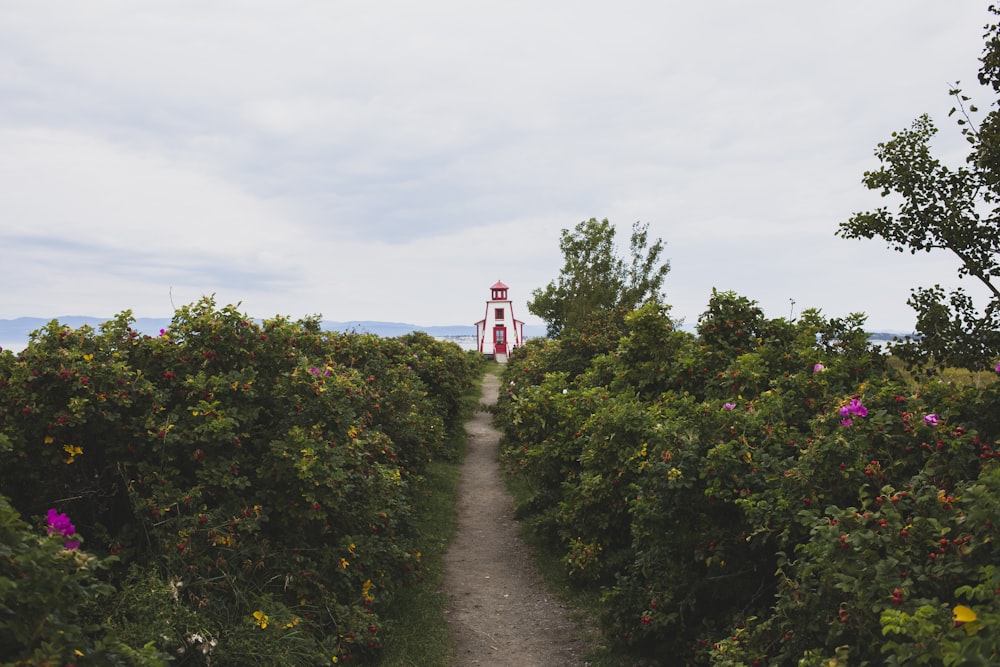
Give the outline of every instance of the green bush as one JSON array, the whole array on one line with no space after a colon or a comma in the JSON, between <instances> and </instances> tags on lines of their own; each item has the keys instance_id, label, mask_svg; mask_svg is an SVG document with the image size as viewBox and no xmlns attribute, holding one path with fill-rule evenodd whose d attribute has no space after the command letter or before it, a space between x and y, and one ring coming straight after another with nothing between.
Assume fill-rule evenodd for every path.
<instances>
[{"instance_id":1,"label":"green bush","mask_svg":"<svg viewBox=\"0 0 1000 667\"><path fill-rule=\"evenodd\" d=\"M619 340L571 375L566 370L562 340L527 347L506 367L495 419L504 430L503 459L508 473L521 476L533 496L519 509L561 552L571 580L602 590L602 625L609 641L638 664L742 665L849 664L989 664L997 662L997 552L998 468L997 382L977 390L929 380L918 385L895 373L882 352L868 342L861 316L829 320L809 310L796 322L765 319L755 303L731 293L714 293L695 336L677 331L663 307L647 306L624 317ZM956 618L974 619L956 627Z\"/></svg>"},{"instance_id":2,"label":"green bush","mask_svg":"<svg viewBox=\"0 0 1000 667\"><path fill-rule=\"evenodd\" d=\"M80 548L74 531L64 534L27 524L13 508L6 497L0 495L0 665L164 665L165 657L149 645L137 650L117 638L97 620L101 618L100 607L114 597L114 587L101 580L100 573L113 565L114 558L100 559Z\"/></svg>"},{"instance_id":3,"label":"green bush","mask_svg":"<svg viewBox=\"0 0 1000 667\"><path fill-rule=\"evenodd\" d=\"M475 381L476 360L455 346L419 334L397 339L320 331L318 319L253 321L233 307L217 308L211 298L177 310L170 326L155 337L135 333L128 312L95 331L86 327L73 331L54 322L36 333L23 353L0 355L0 490L26 515L39 515L54 507L71 515L94 552L117 557L99 579L113 591L100 622L135 646L149 645L185 664L322 664L374 658L385 636L380 608L416 575L421 547L409 528L412 499L428 461L446 456L446 429L458 427L460 396Z\"/></svg>"}]
</instances>

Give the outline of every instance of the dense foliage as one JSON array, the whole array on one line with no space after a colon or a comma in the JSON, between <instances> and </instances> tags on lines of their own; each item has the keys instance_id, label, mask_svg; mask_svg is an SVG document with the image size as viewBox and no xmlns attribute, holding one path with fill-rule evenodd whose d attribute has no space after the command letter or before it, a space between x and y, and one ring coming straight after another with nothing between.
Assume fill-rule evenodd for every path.
<instances>
[{"instance_id":1,"label":"dense foliage","mask_svg":"<svg viewBox=\"0 0 1000 667\"><path fill-rule=\"evenodd\" d=\"M1000 662L1000 383L988 382L980 389L902 377L863 332L864 318L828 319L808 310L796 322L765 318L756 304L733 293L714 293L694 335L677 329L665 308L652 304L557 340L530 340L506 365L495 421L504 431L504 468L531 492L518 511L560 552L567 571L580 586L602 590L601 616L608 641L639 665L985 665Z\"/></svg>"},{"instance_id":2,"label":"dense foliage","mask_svg":"<svg viewBox=\"0 0 1000 667\"><path fill-rule=\"evenodd\" d=\"M420 537L409 530L410 505L429 460L455 455L446 448L445 432L459 426L461 398L474 383L478 356L419 333L392 339L320 331L318 319L253 321L232 307L218 308L207 299L177 311L170 327L152 338L135 332L129 312L95 329L70 330L56 322L35 333L24 352L0 354L0 645L0 664L155 664L169 657L176 664L324 664L365 661L376 655L385 633L380 610L421 570Z\"/></svg>"}]
</instances>

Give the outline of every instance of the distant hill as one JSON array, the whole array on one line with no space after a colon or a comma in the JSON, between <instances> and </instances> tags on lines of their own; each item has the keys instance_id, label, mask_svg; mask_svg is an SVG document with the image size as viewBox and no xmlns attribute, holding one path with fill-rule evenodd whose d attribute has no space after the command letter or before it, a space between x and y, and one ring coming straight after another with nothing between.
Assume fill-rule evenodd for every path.
<instances>
[{"instance_id":1,"label":"distant hill","mask_svg":"<svg viewBox=\"0 0 1000 667\"><path fill-rule=\"evenodd\" d=\"M406 323L373 321L336 321L322 320L321 327L327 331L369 333L384 337L396 337L416 331L420 331L439 338L474 337L476 333L475 325L450 325L420 326ZM53 318L24 317L12 319L0 319L0 345L6 348L19 349L25 345L31 333L44 327L53 319L74 329L87 324L95 329L101 324L109 319L89 316L60 316ZM144 334L153 336L169 326L171 318L136 318L134 328ZM524 330L525 336L529 338L545 336L545 329L544 325L525 325Z\"/></svg>"},{"instance_id":2,"label":"distant hill","mask_svg":"<svg viewBox=\"0 0 1000 667\"><path fill-rule=\"evenodd\" d=\"M327 331L369 333L384 337L394 337L417 331L424 332L437 338L470 338L474 340L476 330L474 325L448 325L420 326L407 323L376 321L339 321L321 320L321 327ZM87 324L95 328L109 319L87 316L62 316L54 318L23 317L12 319L0 319L0 348L20 350L26 345L30 333L44 327L53 319L74 329ZM144 334L153 336L169 326L171 318L136 318L134 328ZM883 344L898 338L916 334L890 331L870 332L870 340ZM524 332L526 338L544 337L546 333L545 325L525 325Z\"/></svg>"}]
</instances>

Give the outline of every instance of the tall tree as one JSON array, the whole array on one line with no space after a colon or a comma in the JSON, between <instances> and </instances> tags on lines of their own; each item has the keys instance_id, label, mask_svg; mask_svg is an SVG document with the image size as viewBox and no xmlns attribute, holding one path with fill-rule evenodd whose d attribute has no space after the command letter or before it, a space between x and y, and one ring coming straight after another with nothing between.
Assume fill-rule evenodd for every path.
<instances>
[{"instance_id":1,"label":"tall tree","mask_svg":"<svg viewBox=\"0 0 1000 667\"><path fill-rule=\"evenodd\" d=\"M557 337L566 328L576 328L592 314L602 310L632 310L647 302L661 302L663 281L669 270L669 262L661 260L664 243L659 238L650 246L647 225L636 222L632 228L627 259L618 256L615 241L616 229L609 221L592 219L580 223L572 230L565 229L561 231L560 246L565 262L558 279L552 281L544 288L534 289L528 310L545 321L549 337Z\"/></svg>"},{"instance_id":2,"label":"tall tree","mask_svg":"<svg viewBox=\"0 0 1000 667\"><path fill-rule=\"evenodd\" d=\"M971 149L964 166L948 167L933 156L930 143L938 129L927 115L922 115L907 129L894 133L889 141L879 144L875 153L882 167L864 174L863 184L885 197L892 196L899 202L894 212L883 206L874 211L858 213L839 226L837 234L845 238L881 238L897 252L947 250L959 259L958 276L974 278L984 285L989 296L985 306L976 308L971 297L960 288L947 295L943 287L914 288L908 303L917 313L917 338L897 347L912 362L927 361L978 369L1000 356L1000 100L992 102L992 109L977 127L971 116L978 111L956 84L949 92L957 102L950 115L958 113L957 122ZM978 77L981 84L1000 94L1000 31L997 24L986 25L984 54ZM1000 10L993 6L988 9L997 16Z\"/></svg>"}]
</instances>

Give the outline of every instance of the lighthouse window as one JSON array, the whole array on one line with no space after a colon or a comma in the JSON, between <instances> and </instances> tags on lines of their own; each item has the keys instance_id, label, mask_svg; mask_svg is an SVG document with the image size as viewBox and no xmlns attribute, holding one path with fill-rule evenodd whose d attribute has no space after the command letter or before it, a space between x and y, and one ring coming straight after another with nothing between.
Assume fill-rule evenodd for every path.
<instances>
[{"instance_id":1,"label":"lighthouse window","mask_svg":"<svg viewBox=\"0 0 1000 667\"><path fill-rule=\"evenodd\" d=\"M495 311L495 319L499 321L504 319L504 309L502 308L496 308Z\"/></svg>"}]
</instances>

